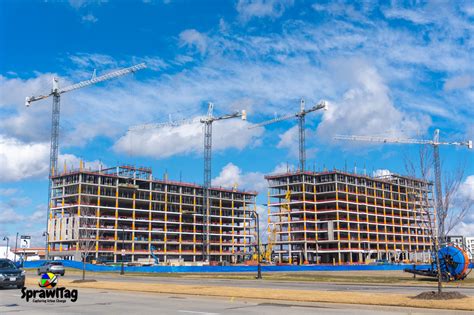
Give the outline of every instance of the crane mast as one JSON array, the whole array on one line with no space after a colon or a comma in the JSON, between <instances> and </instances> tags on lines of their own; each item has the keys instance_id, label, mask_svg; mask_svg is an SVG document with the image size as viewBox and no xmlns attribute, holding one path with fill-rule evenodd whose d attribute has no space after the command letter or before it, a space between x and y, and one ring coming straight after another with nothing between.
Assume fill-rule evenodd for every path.
<instances>
[{"instance_id":1,"label":"crane mast","mask_svg":"<svg viewBox=\"0 0 474 315\"><path fill-rule=\"evenodd\" d=\"M306 157L305 134L305 119L306 115L312 112L322 109L326 110L328 109L328 105L326 101L322 101L318 104L307 110L305 110L305 100L301 98L300 103L300 111L294 114L291 114L279 117L253 125L248 128L253 128L265 126L271 124L282 121L294 118L298 119L299 150L299 167L301 171L305 171Z\"/></svg>"},{"instance_id":2,"label":"crane mast","mask_svg":"<svg viewBox=\"0 0 474 315\"><path fill-rule=\"evenodd\" d=\"M300 170L303 171L305 170L306 159L305 140L305 118L306 114L304 110L305 103L304 99L301 99L300 106L300 113L296 115L298 117L299 135L299 154L300 166Z\"/></svg>"},{"instance_id":3,"label":"crane mast","mask_svg":"<svg viewBox=\"0 0 474 315\"><path fill-rule=\"evenodd\" d=\"M203 223L202 244L203 242L202 253L203 261L209 261L210 245L209 224L210 226L210 193L212 174L212 139L213 131L212 126L215 121L225 120L239 117L243 120L247 119L246 111L245 110L215 117L213 114L214 103L208 103L208 111L206 116L202 116L198 118L186 119L155 124L145 124L132 127L128 130L132 131L148 129L154 129L164 127L177 127L182 125L195 123L198 122L203 124L203 160L204 164L203 175L203 200L202 209Z\"/></svg>"},{"instance_id":4,"label":"crane mast","mask_svg":"<svg viewBox=\"0 0 474 315\"><path fill-rule=\"evenodd\" d=\"M61 94L82 88L105 81L138 71L147 67L142 63L137 65L119 70L97 77L94 75L92 79L84 81L68 86L64 88L60 88L58 78L53 78L52 90L49 94L36 96L26 97L25 104L28 108L32 103L52 96L53 100L52 105L51 135L49 173L48 202L48 213L46 219L46 247L48 248L49 237L48 230L48 223L50 211L52 207L51 193L52 187L52 178L57 170L59 147L60 106L60 98ZM48 249L45 254L48 255Z\"/></svg>"},{"instance_id":5,"label":"crane mast","mask_svg":"<svg viewBox=\"0 0 474 315\"><path fill-rule=\"evenodd\" d=\"M441 179L441 166L439 148L440 145L466 146L470 149L474 148L471 140L466 141L448 142L443 142L439 141L439 129L436 129L432 140L401 138L390 138L371 136L343 135L336 135L333 139L340 140L359 141L374 142L391 143L412 144L429 145L433 147L434 170L435 200L435 206L437 214L438 224L438 235L444 242L445 234L445 228L443 222L446 215L446 211L443 199L443 195Z\"/></svg>"},{"instance_id":6,"label":"crane mast","mask_svg":"<svg viewBox=\"0 0 474 315\"><path fill-rule=\"evenodd\" d=\"M200 121L203 125L204 133L204 160L203 158L204 165L203 206L205 218L205 230L203 234L203 250L205 250L203 256L205 261L209 261L210 245L210 235L209 231L210 219L210 205L209 190L211 186L212 172L212 125L214 121L224 120L241 117L243 121L246 120L246 114L245 110L217 117L213 116L213 103L208 103L208 112L206 117L200 119Z\"/></svg>"}]
</instances>

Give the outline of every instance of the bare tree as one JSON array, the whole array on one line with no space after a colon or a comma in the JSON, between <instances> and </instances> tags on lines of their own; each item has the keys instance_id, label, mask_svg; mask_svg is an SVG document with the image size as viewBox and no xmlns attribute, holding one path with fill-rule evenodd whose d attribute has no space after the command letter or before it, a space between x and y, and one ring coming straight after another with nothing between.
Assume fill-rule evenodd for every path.
<instances>
[{"instance_id":1,"label":"bare tree","mask_svg":"<svg viewBox=\"0 0 474 315\"><path fill-rule=\"evenodd\" d=\"M459 189L462 183L465 172L465 163L459 165L453 172L445 175L443 199L443 210L437 215L442 217L439 219L442 228L440 232L440 236L445 243L447 241L446 237L466 216L472 207L472 202L467 198L462 198L459 194Z\"/></svg>"},{"instance_id":2,"label":"bare tree","mask_svg":"<svg viewBox=\"0 0 474 315\"><path fill-rule=\"evenodd\" d=\"M441 247L446 245L447 239L447 235L453 230L456 225L460 223L473 205L467 200L460 198L458 192L464 176L464 164L460 164L455 170L450 172L446 171L442 172L442 175L445 179L441 197L442 203L441 207L436 206L435 198L429 199L428 195L424 194L421 198L426 198L425 201L420 203L422 215L426 215L427 219L419 227L429 230L437 271L438 294L442 294L442 288L443 276L440 266L440 261L438 253ZM434 165L434 160L431 147L426 145L420 147L418 154L418 161L414 162L406 154L405 159L405 167L408 174L414 177L419 177L426 181L432 181ZM428 204L428 208L424 207Z\"/></svg>"},{"instance_id":3,"label":"bare tree","mask_svg":"<svg viewBox=\"0 0 474 315\"><path fill-rule=\"evenodd\" d=\"M97 242L97 239L100 238L100 231L97 227L98 220L97 217L98 206L94 206L90 205L90 199L83 196L80 208L81 210L79 218L79 225L78 246L81 256L83 264L82 273L82 280L85 280L86 265L87 259L91 253L95 251L95 247Z\"/></svg>"}]
</instances>

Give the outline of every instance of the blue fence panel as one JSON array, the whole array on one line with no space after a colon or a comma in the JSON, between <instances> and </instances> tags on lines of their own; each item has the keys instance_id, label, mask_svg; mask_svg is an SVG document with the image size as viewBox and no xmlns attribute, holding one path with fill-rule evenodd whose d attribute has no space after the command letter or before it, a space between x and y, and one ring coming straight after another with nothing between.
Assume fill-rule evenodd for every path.
<instances>
[{"instance_id":1,"label":"blue fence panel","mask_svg":"<svg viewBox=\"0 0 474 315\"><path fill-rule=\"evenodd\" d=\"M257 266L124 266L125 272L139 273L222 273L257 272ZM406 268L410 268L414 265L399 264L401 265L343 265L339 266L321 265L292 265L278 266L274 265L266 266L262 266L262 272L290 272L313 271L372 271L395 270L402 270ZM121 270L121 265L112 266L102 265L86 264L86 270L94 272L117 272ZM66 267L78 269L82 269L82 262L66 260L61 261ZM36 268L41 265L44 261L27 261L23 263L25 268ZM429 268L431 265L417 265L416 268L421 269ZM471 263L470 268L474 267Z\"/></svg>"}]
</instances>

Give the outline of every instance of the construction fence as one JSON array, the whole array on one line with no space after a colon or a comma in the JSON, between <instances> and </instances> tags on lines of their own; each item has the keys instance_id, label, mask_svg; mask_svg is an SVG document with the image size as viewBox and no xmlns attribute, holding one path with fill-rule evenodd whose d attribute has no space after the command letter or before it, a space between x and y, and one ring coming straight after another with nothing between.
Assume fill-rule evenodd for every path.
<instances>
[{"instance_id":1,"label":"construction fence","mask_svg":"<svg viewBox=\"0 0 474 315\"><path fill-rule=\"evenodd\" d=\"M251 272L257 272L257 266L124 266L125 272L136 273L228 273ZM339 265L335 266L329 265L282 265L262 266L262 272L291 272L314 271L379 271L402 270L413 265L404 264L391 264L389 265ZM86 270L93 272L120 272L122 266L118 265L111 266L105 265L97 265L86 263ZM81 262L68 260L62 260L64 266L68 268L81 269L83 266ZM37 261L28 261L24 263L24 268L37 268L45 261L39 260ZM429 268L431 265L416 265L416 269ZM474 267L471 263L470 268Z\"/></svg>"}]
</instances>

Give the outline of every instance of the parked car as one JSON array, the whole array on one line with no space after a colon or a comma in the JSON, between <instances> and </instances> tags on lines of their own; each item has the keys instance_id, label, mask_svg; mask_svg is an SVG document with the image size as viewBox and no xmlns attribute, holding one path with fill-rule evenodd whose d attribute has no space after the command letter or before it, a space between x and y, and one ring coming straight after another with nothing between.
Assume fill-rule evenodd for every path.
<instances>
[{"instance_id":1,"label":"parked car","mask_svg":"<svg viewBox=\"0 0 474 315\"><path fill-rule=\"evenodd\" d=\"M65 269L63 263L58 261L49 261L45 262L37 268L38 275L49 272L54 274L58 274L62 276L64 276L65 272Z\"/></svg>"},{"instance_id":2,"label":"parked car","mask_svg":"<svg viewBox=\"0 0 474 315\"><path fill-rule=\"evenodd\" d=\"M14 287L19 288L24 287L25 281L25 271L18 268L15 265L11 260L7 259L0 259L0 287L16 286Z\"/></svg>"}]
</instances>

